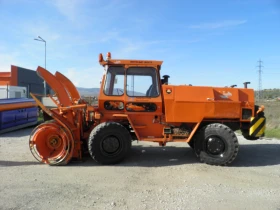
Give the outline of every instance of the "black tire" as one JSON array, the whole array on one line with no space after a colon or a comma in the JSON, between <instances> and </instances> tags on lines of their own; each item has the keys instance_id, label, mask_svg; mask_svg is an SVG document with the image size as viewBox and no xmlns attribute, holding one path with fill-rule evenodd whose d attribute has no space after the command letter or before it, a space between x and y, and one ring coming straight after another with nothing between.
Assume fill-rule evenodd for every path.
<instances>
[{"instance_id":1,"label":"black tire","mask_svg":"<svg viewBox=\"0 0 280 210\"><path fill-rule=\"evenodd\" d=\"M230 164L236 157L238 152L239 148L238 140L235 134L228 126L218 123L214 123L205 126L195 135L193 140L194 142L195 151L197 155L200 159L200 161L210 165L218 165L222 166Z\"/></svg>"},{"instance_id":2,"label":"black tire","mask_svg":"<svg viewBox=\"0 0 280 210\"><path fill-rule=\"evenodd\" d=\"M114 122L105 122L96 126L91 132L88 142L88 149L91 156L96 162L103 164L115 164L123 160L127 156L130 151L131 147L131 138L129 133L125 127L118 123Z\"/></svg>"},{"instance_id":3,"label":"black tire","mask_svg":"<svg viewBox=\"0 0 280 210\"><path fill-rule=\"evenodd\" d=\"M193 149L194 149L194 143L193 139L189 142L188 143L189 147Z\"/></svg>"}]
</instances>

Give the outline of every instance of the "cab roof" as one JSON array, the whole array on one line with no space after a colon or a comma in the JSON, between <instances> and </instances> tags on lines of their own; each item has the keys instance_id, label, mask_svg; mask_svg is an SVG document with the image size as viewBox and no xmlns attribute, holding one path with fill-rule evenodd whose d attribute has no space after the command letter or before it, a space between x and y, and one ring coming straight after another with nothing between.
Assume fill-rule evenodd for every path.
<instances>
[{"instance_id":1,"label":"cab roof","mask_svg":"<svg viewBox=\"0 0 280 210\"><path fill-rule=\"evenodd\" d=\"M102 54L99 55L99 61L100 65L104 66L107 65L120 65L137 66L161 66L163 62L164 61L148 60L134 60L116 59L111 59L111 53L107 53L107 58L105 61Z\"/></svg>"}]
</instances>

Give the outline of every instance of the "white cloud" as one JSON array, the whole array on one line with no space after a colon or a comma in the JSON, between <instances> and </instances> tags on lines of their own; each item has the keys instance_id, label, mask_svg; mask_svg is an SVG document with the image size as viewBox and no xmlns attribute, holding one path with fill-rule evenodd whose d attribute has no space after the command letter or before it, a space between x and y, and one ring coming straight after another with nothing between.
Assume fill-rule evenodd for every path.
<instances>
[{"instance_id":1,"label":"white cloud","mask_svg":"<svg viewBox=\"0 0 280 210\"><path fill-rule=\"evenodd\" d=\"M235 26L241 25L247 23L247 20L227 20L219 22L203 23L189 26L189 28L194 29L214 29L230 27Z\"/></svg>"},{"instance_id":2,"label":"white cloud","mask_svg":"<svg viewBox=\"0 0 280 210\"><path fill-rule=\"evenodd\" d=\"M11 70L11 65L15 65L17 63L16 60L16 56L9 54L0 54L0 72L10 72Z\"/></svg>"},{"instance_id":3,"label":"white cloud","mask_svg":"<svg viewBox=\"0 0 280 210\"><path fill-rule=\"evenodd\" d=\"M65 76L71 80L74 85L78 87L91 88L96 87L100 87L100 83L103 73L104 73L103 68L103 67L99 65L95 65L95 66L85 69L79 69L72 67L73 68L69 68L63 71L61 71Z\"/></svg>"},{"instance_id":4,"label":"white cloud","mask_svg":"<svg viewBox=\"0 0 280 210\"><path fill-rule=\"evenodd\" d=\"M65 16L69 19L73 21L74 21L76 17L77 17L79 12L79 7L86 1L84 0L53 0L52 3L58 10L61 14Z\"/></svg>"},{"instance_id":5,"label":"white cloud","mask_svg":"<svg viewBox=\"0 0 280 210\"><path fill-rule=\"evenodd\" d=\"M46 24L45 22L41 20L38 20L34 22L26 22L20 25L19 30L21 31L20 33L25 35L26 36L30 36L30 40L38 37L39 36L40 36L48 42L53 41L57 41L61 36L57 31L59 30L50 26L50 24Z\"/></svg>"}]
</instances>

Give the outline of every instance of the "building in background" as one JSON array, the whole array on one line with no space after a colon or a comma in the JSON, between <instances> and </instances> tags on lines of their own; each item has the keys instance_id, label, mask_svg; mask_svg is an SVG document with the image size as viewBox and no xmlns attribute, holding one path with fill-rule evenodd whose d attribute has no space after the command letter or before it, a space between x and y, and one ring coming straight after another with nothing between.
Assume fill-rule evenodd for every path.
<instances>
[{"instance_id":1,"label":"building in background","mask_svg":"<svg viewBox=\"0 0 280 210\"><path fill-rule=\"evenodd\" d=\"M7 98L5 99L14 98L27 98L27 94L26 87L12 86L7 85L5 86L1 86L0 84L0 99L4 99Z\"/></svg>"},{"instance_id":2,"label":"building in background","mask_svg":"<svg viewBox=\"0 0 280 210\"><path fill-rule=\"evenodd\" d=\"M43 79L38 76L36 72L36 71L16 66L12 65L11 67L11 71L9 72L0 72L0 86L12 86L25 87L26 89L26 95L29 99L30 97L30 93L33 93L43 95L44 93L44 88ZM50 95L51 88L47 85L46 89L46 93Z\"/></svg>"}]
</instances>

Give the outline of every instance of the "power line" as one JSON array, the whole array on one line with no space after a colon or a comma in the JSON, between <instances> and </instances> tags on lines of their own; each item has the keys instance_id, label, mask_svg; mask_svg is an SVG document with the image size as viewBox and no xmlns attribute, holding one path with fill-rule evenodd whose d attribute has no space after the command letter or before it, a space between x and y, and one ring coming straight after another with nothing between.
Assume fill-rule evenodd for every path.
<instances>
[{"instance_id":1,"label":"power line","mask_svg":"<svg viewBox=\"0 0 280 210\"><path fill-rule=\"evenodd\" d=\"M260 64L256 67L260 68L258 69L259 79L259 83L257 97L257 98L259 102L263 97L262 96L262 73L263 73L262 69L263 65L262 66L263 61L261 61L261 59L257 62Z\"/></svg>"}]
</instances>

